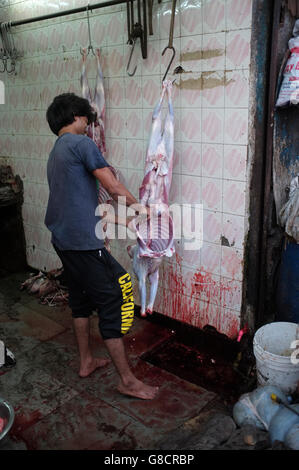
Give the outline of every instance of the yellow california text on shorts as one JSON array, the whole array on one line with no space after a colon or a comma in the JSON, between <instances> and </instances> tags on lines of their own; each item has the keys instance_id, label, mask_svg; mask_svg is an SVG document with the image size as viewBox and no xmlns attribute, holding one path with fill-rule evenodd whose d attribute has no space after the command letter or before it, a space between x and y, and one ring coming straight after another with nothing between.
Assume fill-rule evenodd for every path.
<instances>
[{"instance_id":1,"label":"yellow california text on shorts","mask_svg":"<svg viewBox=\"0 0 299 470\"><path fill-rule=\"evenodd\" d=\"M132 286L131 278L128 272L122 276L118 280L122 293L123 302L121 308L121 334L127 334L132 325L134 317L134 300Z\"/></svg>"}]
</instances>

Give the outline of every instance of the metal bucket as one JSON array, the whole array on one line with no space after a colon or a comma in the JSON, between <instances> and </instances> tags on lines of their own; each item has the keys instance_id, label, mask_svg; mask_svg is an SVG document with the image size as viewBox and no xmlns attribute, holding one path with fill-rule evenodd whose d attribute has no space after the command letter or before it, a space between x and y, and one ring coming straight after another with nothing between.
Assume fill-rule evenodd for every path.
<instances>
[{"instance_id":1,"label":"metal bucket","mask_svg":"<svg viewBox=\"0 0 299 470\"><path fill-rule=\"evenodd\" d=\"M13 407L6 401L0 397L0 418L4 419L5 420L5 424L3 429L0 433L0 441L5 437L10 430L13 424L15 415Z\"/></svg>"}]
</instances>

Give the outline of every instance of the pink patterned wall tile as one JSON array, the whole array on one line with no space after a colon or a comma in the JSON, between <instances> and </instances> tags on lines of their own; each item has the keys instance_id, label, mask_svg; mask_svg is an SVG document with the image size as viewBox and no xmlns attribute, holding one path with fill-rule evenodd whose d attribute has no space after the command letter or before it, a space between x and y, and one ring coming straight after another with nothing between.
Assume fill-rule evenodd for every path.
<instances>
[{"instance_id":1,"label":"pink patterned wall tile","mask_svg":"<svg viewBox=\"0 0 299 470\"><path fill-rule=\"evenodd\" d=\"M52 25L48 28L49 46L49 51L53 53L60 52L62 51L62 43L63 45L62 36L62 30L60 26L61 25L56 25L52 26ZM86 28L86 24L81 24L79 28L80 32L84 35L84 31ZM79 38L82 39L82 37L80 34Z\"/></svg>"},{"instance_id":2,"label":"pink patterned wall tile","mask_svg":"<svg viewBox=\"0 0 299 470\"><path fill-rule=\"evenodd\" d=\"M125 39L124 16L124 12L120 11L117 15L113 14L111 14L107 24L105 32L107 36L107 43L110 45L123 44ZM97 34L96 32L95 39L96 41L97 39Z\"/></svg>"},{"instance_id":3,"label":"pink patterned wall tile","mask_svg":"<svg viewBox=\"0 0 299 470\"><path fill-rule=\"evenodd\" d=\"M221 258L221 274L222 276L241 281L243 276L243 251L233 247L222 246L221 249L222 253Z\"/></svg>"},{"instance_id":4,"label":"pink patterned wall tile","mask_svg":"<svg viewBox=\"0 0 299 470\"><path fill-rule=\"evenodd\" d=\"M107 47L107 59L106 57L107 63L107 72L109 77L115 77L119 76L119 77L124 75L124 64L125 66L124 57L124 47L122 46Z\"/></svg>"},{"instance_id":5,"label":"pink patterned wall tile","mask_svg":"<svg viewBox=\"0 0 299 470\"><path fill-rule=\"evenodd\" d=\"M224 123L224 109L212 109L207 108L202 110L202 143L223 143Z\"/></svg>"},{"instance_id":6,"label":"pink patterned wall tile","mask_svg":"<svg viewBox=\"0 0 299 470\"><path fill-rule=\"evenodd\" d=\"M186 36L193 35L202 34L203 22L203 5L201 1L197 0L186 0L181 3L180 7L181 13L181 36Z\"/></svg>"},{"instance_id":7,"label":"pink patterned wall tile","mask_svg":"<svg viewBox=\"0 0 299 470\"><path fill-rule=\"evenodd\" d=\"M232 339L236 339L238 335L238 333L240 329L240 312L241 311L237 310L230 309L223 307L221 311L221 318L220 322L221 328L221 332L226 335L230 338Z\"/></svg>"},{"instance_id":8,"label":"pink patterned wall tile","mask_svg":"<svg viewBox=\"0 0 299 470\"><path fill-rule=\"evenodd\" d=\"M126 135L126 117L125 112L124 110L110 109L106 116L106 126L107 132L109 129L109 133L111 137L118 138L125 137Z\"/></svg>"},{"instance_id":9,"label":"pink patterned wall tile","mask_svg":"<svg viewBox=\"0 0 299 470\"><path fill-rule=\"evenodd\" d=\"M201 265L201 249L194 246L192 247L197 249L190 249L192 245L188 246L187 241L183 239L180 240L178 240L179 245L181 248L180 252L176 246L176 253L180 253L182 262L181 260L182 265L184 265L188 267L192 267L197 268ZM183 231L183 227L182 227L182 233Z\"/></svg>"},{"instance_id":10,"label":"pink patterned wall tile","mask_svg":"<svg viewBox=\"0 0 299 470\"><path fill-rule=\"evenodd\" d=\"M130 77L125 79L125 89L126 103L126 107L131 108L142 108L142 92L141 77L136 76L138 77Z\"/></svg>"},{"instance_id":11,"label":"pink patterned wall tile","mask_svg":"<svg viewBox=\"0 0 299 470\"><path fill-rule=\"evenodd\" d=\"M242 182L225 180L223 182L223 212L240 215L245 215L245 194L246 186L245 182Z\"/></svg>"},{"instance_id":12,"label":"pink patterned wall tile","mask_svg":"<svg viewBox=\"0 0 299 470\"><path fill-rule=\"evenodd\" d=\"M182 173L185 174L197 176L201 176L201 155L202 151L200 143L182 143L181 152L181 156L180 156L182 168Z\"/></svg>"},{"instance_id":13,"label":"pink patterned wall tile","mask_svg":"<svg viewBox=\"0 0 299 470\"><path fill-rule=\"evenodd\" d=\"M179 82L175 86L175 90L180 89L181 102L181 106L187 108L200 108L202 104L202 94L201 90L202 86L202 80L201 73L189 73L184 76L181 76Z\"/></svg>"},{"instance_id":14,"label":"pink patterned wall tile","mask_svg":"<svg viewBox=\"0 0 299 470\"><path fill-rule=\"evenodd\" d=\"M181 114L181 133L182 141L189 142L200 142L201 130L201 109L194 109L190 110L186 109L182 109Z\"/></svg>"},{"instance_id":15,"label":"pink patterned wall tile","mask_svg":"<svg viewBox=\"0 0 299 470\"><path fill-rule=\"evenodd\" d=\"M225 145L224 148L223 174L223 177L227 179L241 180L244 181L246 180L246 173L247 151L247 146L237 146Z\"/></svg>"},{"instance_id":16,"label":"pink patterned wall tile","mask_svg":"<svg viewBox=\"0 0 299 470\"><path fill-rule=\"evenodd\" d=\"M225 111L225 118L224 139L225 144L233 144L246 145L248 142L248 109L231 109L227 108Z\"/></svg>"},{"instance_id":17,"label":"pink patterned wall tile","mask_svg":"<svg viewBox=\"0 0 299 470\"><path fill-rule=\"evenodd\" d=\"M203 177L202 180L202 194L201 192L203 207L204 210L209 210L222 211L222 180L214 178L209 178Z\"/></svg>"},{"instance_id":18,"label":"pink patterned wall tile","mask_svg":"<svg viewBox=\"0 0 299 470\"><path fill-rule=\"evenodd\" d=\"M225 82L225 103L226 107L248 107L249 99L249 70L244 70L240 71L238 70L236 71L226 71Z\"/></svg>"},{"instance_id":19,"label":"pink patterned wall tile","mask_svg":"<svg viewBox=\"0 0 299 470\"><path fill-rule=\"evenodd\" d=\"M197 271L195 275L195 280L193 277L192 286L190 290L194 299L201 301L201 317L203 312L207 309L207 313L211 313L209 306L211 305L220 307L221 301L221 289L220 276L213 274L206 273ZM218 307L217 309L218 313L219 311ZM207 323L207 320L204 321Z\"/></svg>"},{"instance_id":20,"label":"pink patterned wall tile","mask_svg":"<svg viewBox=\"0 0 299 470\"><path fill-rule=\"evenodd\" d=\"M234 280L228 278L222 277L221 280L221 303L222 307L233 309L240 309L242 301L242 282Z\"/></svg>"},{"instance_id":21,"label":"pink patterned wall tile","mask_svg":"<svg viewBox=\"0 0 299 470\"><path fill-rule=\"evenodd\" d=\"M106 20L106 16L102 15L100 15L94 18L93 19L91 25L91 31L92 37L96 47L102 47L107 45L108 44L106 43L111 44L108 40L107 30L113 26Z\"/></svg>"},{"instance_id":22,"label":"pink patterned wall tile","mask_svg":"<svg viewBox=\"0 0 299 470\"><path fill-rule=\"evenodd\" d=\"M181 40L181 54L180 58L181 64L180 64L186 71L191 72L200 72L202 69L202 42L203 38L202 35L194 35L196 36L182 37Z\"/></svg>"},{"instance_id":23,"label":"pink patterned wall tile","mask_svg":"<svg viewBox=\"0 0 299 470\"><path fill-rule=\"evenodd\" d=\"M212 177L216 177L221 178L222 176L223 154L223 146L219 144L213 144L215 145L207 144L202 144L202 176Z\"/></svg>"},{"instance_id":24,"label":"pink patterned wall tile","mask_svg":"<svg viewBox=\"0 0 299 470\"><path fill-rule=\"evenodd\" d=\"M204 242L201 250L201 266L202 270L208 273L220 275L221 263L221 247L218 245Z\"/></svg>"},{"instance_id":25,"label":"pink patterned wall tile","mask_svg":"<svg viewBox=\"0 0 299 470\"><path fill-rule=\"evenodd\" d=\"M247 28L251 27L252 11L252 0L228 0L226 8L227 16L227 28L230 30L242 28Z\"/></svg>"},{"instance_id":26,"label":"pink patterned wall tile","mask_svg":"<svg viewBox=\"0 0 299 470\"><path fill-rule=\"evenodd\" d=\"M123 168L127 168L127 164L125 146L125 140L123 139L110 139L109 148L107 154L107 158L113 167L114 166Z\"/></svg>"},{"instance_id":27,"label":"pink patterned wall tile","mask_svg":"<svg viewBox=\"0 0 299 470\"><path fill-rule=\"evenodd\" d=\"M238 30L240 31L228 32L226 35L226 69L228 70L238 68L248 68L250 63L250 50L251 30Z\"/></svg>"},{"instance_id":28,"label":"pink patterned wall tile","mask_svg":"<svg viewBox=\"0 0 299 470\"><path fill-rule=\"evenodd\" d=\"M195 316L194 325L202 329L204 326L209 325L217 329L218 331L222 332L221 319L221 307L213 303L200 301L199 304L198 314Z\"/></svg>"},{"instance_id":29,"label":"pink patterned wall tile","mask_svg":"<svg viewBox=\"0 0 299 470\"><path fill-rule=\"evenodd\" d=\"M212 73L208 72L204 72L202 76L202 107L224 107L224 72L216 72Z\"/></svg>"},{"instance_id":30,"label":"pink patterned wall tile","mask_svg":"<svg viewBox=\"0 0 299 470\"><path fill-rule=\"evenodd\" d=\"M81 62L76 54L71 55L73 54L68 53L64 58L64 76L66 80L73 80L78 79L81 74Z\"/></svg>"},{"instance_id":31,"label":"pink patterned wall tile","mask_svg":"<svg viewBox=\"0 0 299 470\"><path fill-rule=\"evenodd\" d=\"M128 170L127 179L127 186L130 192L135 196L138 201L139 199L139 188L142 182L144 175L143 171L135 171L130 169Z\"/></svg>"},{"instance_id":32,"label":"pink patterned wall tile","mask_svg":"<svg viewBox=\"0 0 299 470\"><path fill-rule=\"evenodd\" d=\"M182 202L187 203L200 203L201 201L201 179L200 177L192 176L187 176L183 175L182 178Z\"/></svg>"},{"instance_id":33,"label":"pink patterned wall tile","mask_svg":"<svg viewBox=\"0 0 299 470\"><path fill-rule=\"evenodd\" d=\"M225 28L225 0L206 0L203 5L203 32L205 33L223 31Z\"/></svg>"},{"instance_id":34,"label":"pink patterned wall tile","mask_svg":"<svg viewBox=\"0 0 299 470\"><path fill-rule=\"evenodd\" d=\"M127 112L126 120L127 138L142 139L143 139L143 129L142 110L140 109L128 109Z\"/></svg>"},{"instance_id":35,"label":"pink patterned wall tile","mask_svg":"<svg viewBox=\"0 0 299 470\"><path fill-rule=\"evenodd\" d=\"M126 151L128 168L134 169L138 169L143 170L144 168L145 155L144 151L143 140L129 139L126 142Z\"/></svg>"},{"instance_id":36,"label":"pink patterned wall tile","mask_svg":"<svg viewBox=\"0 0 299 470\"><path fill-rule=\"evenodd\" d=\"M216 33L212 34L207 34L203 35L202 44L202 49L201 58L202 56L201 65L201 70L210 72L211 71L217 71L225 69L225 33Z\"/></svg>"},{"instance_id":37,"label":"pink patterned wall tile","mask_svg":"<svg viewBox=\"0 0 299 470\"><path fill-rule=\"evenodd\" d=\"M144 138L148 144L151 128L152 122L152 117L153 111L154 110L150 109L143 108L142 112L143 120Z\"/></svg>"},{"instance_id":38,"label":"pink patterned wall tile","mask_svg":"<svg viewBox=\"0 0 299 470\"><path fill-rule=\"evenodd\" d=\"M179 203L181 202L182 194L183 189L182 188L181 175L173 174L172 179L172 183L169 194L169 202L170 204L175 203Z\"/></svg>"},{"instance_id":39,"label":"pink patterned wall tile","mask_svg":"<svg viewBox=\"0 0 299 470\"><path fill-rule=\"evenodd\" d=\"M244 230L244 216L240 216L231 214L223 213L223 219L222 234L226 239L230 246L238 248L243 248L244 242L244 237L245 233Z\"/></svg>"},{"instance_id":40,"label":"pink patterned wall tile","mask_svg":"<svg viewBox=\"0 0 299 470\"><path fill-rule=\"evenodd\" d=\"M143 107L152 109L153 110L160 97L161 85L161 79L159 75L155 76L146 76L142 78L142 99L143 99L142 103Z\"/></svg>"},{"instance_id":41,"label":"pink patterned wall tile","mask_svg":"<svg viewBox=\"0 0 299 470\"><path fill-rule=\"evenodd\" d=\"M164 40L169 39L170 21L171 21L172 3L170 2L162 2L158 11L159 18L160 32L160 38ZM174 27L173 33L173 37L175 38L180 36L180 21L181 11L179 6L177 3L176 7ZM166 43L164 47L168 44Z\"/></svg>"},{"instance_id":42,"label":"pink patterned wall tile","mask_svg":"<svg viewBox=\"0 0 299 470\"><path fill-rule=\"evenodd\" d=\"M69 23L62 23L61 26L61 37L63 48L63 50L65 50L69 51L73 49L74 49L76 40L76 33L75 24L71 22L67 22Z\"/></svg>"},{"instance_id":43,"label":"pink patterned wall tile","mask_svg":"<svg viewBox=\"0 0 299 470\"><path fill-rule=\"evenodd\" d=\"M148 43L147 55L147 59L142 59L140 51L140 47L137 43L132 59L131 63L132 67L136 64L136 55L138 59L139 57L139 62L137 62L137 71L136 73L140 74L140 69L143 76L150 75L159 74L160 72L161 55L160 42L159 40L153 40ZM137 55L136 47L137 47L138 53ZM139 46L139 51L138 49Z\"/></svg>"},{"instance_id":44,"label":"pink patterned wall tile","mask_svg":"<svg viewBox=\"0 0 299 470\"><path fill-rule=\"evenodd\" d=\"M204 210L203 213L203 240L207 242L219 244L221 240L222 226L222 214L219 212L215 212Z\"/></svg>"},{"instance_id":45,"label":"pink patterned wall tile","mask_svg":"<svg viewBox=\"0 0 299 470\"><path fill-rule=\"evenodd\" d=\"M105 97L106 99L107 107L116 108L124 108L125 106L125 86L124 79L122 78L109 78L108 82L108 86L106 89Z\"/></svg>"}]
</instances>

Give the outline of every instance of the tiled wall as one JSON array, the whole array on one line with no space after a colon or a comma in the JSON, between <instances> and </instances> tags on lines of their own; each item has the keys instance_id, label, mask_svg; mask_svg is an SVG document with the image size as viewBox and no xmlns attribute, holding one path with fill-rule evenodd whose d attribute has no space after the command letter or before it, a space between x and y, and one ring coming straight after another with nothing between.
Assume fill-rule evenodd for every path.
<instances>
[{"instance_id":1,"label":"tiled wall","mask_svg":"<svg viewBox=\"0 0 299 470\"><path fill-rule=\"evenodd\" d=\"M171 71L180 64L186 73L176 76L174 87L175 129L175 162L170 202L203 203L203 248L198 251L185 251L181 240L176 242L176 256L164 261L155 309L164 314L199 327L209 323L233 338L239 329L242 292L244 227L247 189L246 170L247 161L251 19L251 0L178 0L174 34L175 59ZM6 88L6 104L0 106L0 156L8 157L14 169L23 179L25 190L23 213L27 245L28 262L32 267L49 270L60 265L50 244L50 235L43 223L48 193L46 181L46 164L49 152L55 140L46 123L45 114L48 105L57 94L68 91L80 92L81 47L88 46L87 21L84 13L14 28L16 47L24 52L17 66L17 74L0 74ZM161 82L169 55L162 58L161 52L168 43L171 3L165 0L160 4L154 1L154 36L149 36L147 61L141 58L139 43L136 49L137 71L134 77L129 77L126 72L129 50L126 27L126 9L122 5L96 10L90 14L93 46L101 48L106 97L106 131L108 150L108 160L122 171L129 189L136 195L143 176L143 166L153 107L159 97ZM61 8L69 9L86 4L86 0L16 1L0 1L0 21L21 19L49 13ZM130 270L130 262L125 249L127 242L113 242L113 255ZM89 81L94 84L95 60L89 60Z\"/></svg>"}]
</instances>

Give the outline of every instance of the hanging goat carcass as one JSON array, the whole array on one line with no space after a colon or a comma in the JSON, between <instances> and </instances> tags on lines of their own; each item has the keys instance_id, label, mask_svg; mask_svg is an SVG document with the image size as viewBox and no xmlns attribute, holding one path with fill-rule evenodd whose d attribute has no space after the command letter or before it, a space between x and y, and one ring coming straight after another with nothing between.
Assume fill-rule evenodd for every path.
<instances>
[{"instance_id":1,"label":"hanging goat carcass","mask_svg":"<svg viewBox=\"0 0 299 470\"><path fill-rule=\"evenodd\" d=\"M127 247L129 255L132 259L134 272L138 279L141 304L141 317L152 313L157 292L159 277L159 267L164 256L170 257L174 254L173 222L169 212L169 194L172 177L174 145L174 116L171 96L172 92L172 81L164 81L160 99L154 110L152 118L152 125L145 165L145 175L139 190L140 203L150 209L150 217L146 220L136 218L135 227L137 238L137 245ZM166 94L168 99L168 108L164 123L162 117L162 104ZM146 304L146 281L148 277L150 284L150 295L148 304Z\"/></svg>"}]
</instances>

